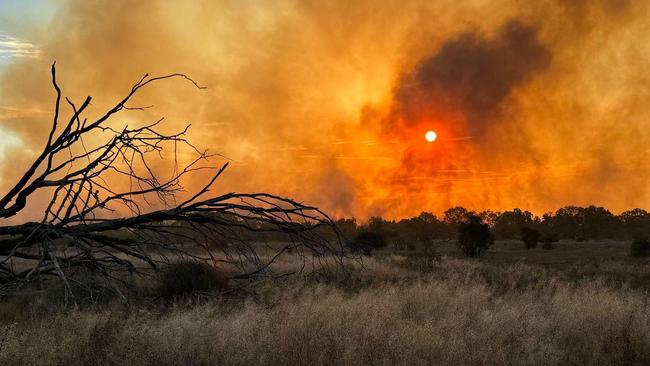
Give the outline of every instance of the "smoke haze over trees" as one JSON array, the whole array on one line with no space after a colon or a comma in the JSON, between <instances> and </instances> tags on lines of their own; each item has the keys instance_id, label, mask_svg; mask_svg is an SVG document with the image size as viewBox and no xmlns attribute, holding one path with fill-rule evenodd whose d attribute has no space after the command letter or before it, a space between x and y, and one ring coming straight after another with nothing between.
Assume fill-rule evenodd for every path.
<instances>
[{"instance_id":1,"label":"smoke haze over trees","mask_svg":"<svg viewBox=\"0 0 650 366\"><path fill-rule=\"evenodd\" d=\"M461 224L468 221L473 215L477 215L488 226L497 240L522 239L522 231L534 230L540 233L539 240L550 237L569 240L592 240L607 239L626 240L646 237L650 237L650 213L640 208L631 209L615 215L603 207L591 206L585 207L567 206L541 216L535 216L530 212L516 208L512 210L500 212L486 211L476 213L461 207L450 208L440 217L428 212L422 212L419 216L398 220L387 220L380 217L373 217L367 223L361 224L355 219L338 219L337 224L347 238L353 238L358 232L369 231L381 234L398 248L406 248L407 243L416 243L425 247L431 246L434 240L455 240L458 234L458 229Z\"/></svg>"},{"instance_id":2,"label":"smoke haze over trees","mask_svg":"<svg viewBox=\"0 0 650 366\"><path fill-rule=\"evenodd\" d=\"M578 1L554 0L527 2L516 0L435 1L417 0L401 3L386 0L249 2L217 0L196 5L191 2L63 0L49 3L51 17L30 24L22 17L9 22L0 10L1 39L20 39L23 56L0 62L0 191L7 188L28 165L43 142L39 132L46 128L51 94L41 87L49 82L47 69L53 59L66 66L59 78L72 90L83 90L97 97L90 109L94 114L106 107L102 102L122 95L124 86L143 73L165 74L174 69L192 75L210 88L191 101L180 91L149 91L146 100L157 100L156 107L167 111L169 129L184 127L186 120L194 123L188 137L198 145L232 158L231 171L219 187L224 190L263 191L302 199L338 216L353 216L365 220L374 215L410 218L424 207L437 213L453 205L500 211L520 205L538 214L572 203L605 206L618 212L629 207L650 207L647 121L650 114L647 71L650 67L650 29L647 24L650 2L609 0ZM438 132L438 141L429 145L422 137L427 128ZM187 183L189 189L201 189L202 177ZM143 120L156 117L154 111L142 111ZM70 95L73 101L86 95Z\"/></svg>"}]
</instances>

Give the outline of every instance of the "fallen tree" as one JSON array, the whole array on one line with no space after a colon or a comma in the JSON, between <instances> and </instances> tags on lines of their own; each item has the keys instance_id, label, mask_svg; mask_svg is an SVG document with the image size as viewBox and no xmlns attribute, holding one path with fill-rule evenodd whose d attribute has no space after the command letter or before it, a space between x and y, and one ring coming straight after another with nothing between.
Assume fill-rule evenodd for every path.
<instances>
[{"instance_id":1,"label":"fallen tree","mask_svg":"<svg viewBox=\"0 0 650 366\"><path fill-rule=\"evenodd\" d=\"M5 290L44 276L57 276L67 284L67 278L77 268L87 269L111 279L121 279L120 272L146 273L182 256L238 268L237 279L268 274L269 266L286 251L298 254L303 261L302 269L311 271L331 265L341 266L344 255L341 237L333 221L320 209L268 193L228 193L211 197L211 190L228 165L212 166L208 160L215 156L192 145L186 137L189 126L175 133L162 133L163 119L137 127L124 126L120 128L109 122L121 111L140 111L150 107L132 107L127 104L140 90L154 83L173 78L183 79L199 90L204 88L185 74L173 74L157 77L144 76L108 111L93 119L84 118L92 98L88 96L79 106L61 94L54 64L51 69L52 82L56 95L52 125L44 147L26 171L0 200L0 283ZM280 245L262 245L252 242L244 233L281 233L287 239ZM47 197L41 220L16 223L16 219L35 201L43 202L42 197ZM204 186L192 193L186 192L183 183L187 176L213 170ZM174 172L164 180L151 159L174 159ZM181 148L189 150L193 157L179 167L177 152ZM61 122L63 99L70 109L70 117ZM259 255L262 247L267 255Z\"/></svg>"}]
</instances>

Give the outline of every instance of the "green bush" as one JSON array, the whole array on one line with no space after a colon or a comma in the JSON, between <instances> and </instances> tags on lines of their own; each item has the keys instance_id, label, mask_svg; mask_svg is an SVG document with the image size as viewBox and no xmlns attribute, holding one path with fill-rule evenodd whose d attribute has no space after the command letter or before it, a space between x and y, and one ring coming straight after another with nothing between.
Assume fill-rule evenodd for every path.
<instances>
[{"instance_id":1,"label":"green bush","mask_svg":"<svg viewBox=\"0 0 650 366\"><path fill-rule=\"evenodd\" d=\"M163 298L170 299L223 290L228 289L228 281L226 276L214 267L204 262L189 260L169 264L160 274L160 294Z\"/></svg>"},{"instance_id":2,"label":"green bush","mask_svg":"<svg viewBox=\"0 0 650 366\"><path fill-rule=\"evenodd\" d=\"M646 238L640 238L633 241L631 245L630 252L631 257L645 257L650 255L650 241Z\"/></svg>"}]
</instances>

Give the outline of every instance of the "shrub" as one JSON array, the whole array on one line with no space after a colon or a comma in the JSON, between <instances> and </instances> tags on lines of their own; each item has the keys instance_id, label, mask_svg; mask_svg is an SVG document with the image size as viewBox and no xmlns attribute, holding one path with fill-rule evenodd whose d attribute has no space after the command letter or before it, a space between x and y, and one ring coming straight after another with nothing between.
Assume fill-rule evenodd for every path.
<instances>
[{"instance_id":1,"label":"shrub","mask_svg":"<svg viewBox=\"0 0 650 366\"><path fill-rule=\"evenodd\" d=\"M541 236L540 232L532 228L526 227L521 227L521 239L524 243L527 250L531 249L536 248L539 240Z\"/></svg>"},{"instance_id":2,"label":"shrub","mask_svg":"<svg viewBox=\"0 0 650 366\"><path fill-rule=\"evenodd\" d=\"M29 317L28 310L25 306L14 301L0 301L0 327L5 324L9 324L26 320Z\"/></svg>"},{"instance_id":3,"label":"shrub","mask_svg":"<svg viewBox=\"0 0 650 366\"><path fill-rule=\"evenodd\" d=\"M541 236L540 240L542 243L542 249L549 250L553 249L553 243L558 242L559 240L559 236L555 233L550 234L548 233Z\"/></svg>"},{"instance_id":4,"label":"shrub","mask_svg":"<svg viewBox=\"0 0 650 366\"><path fill-rule=\"evenodd\" d=\"M168 265L162 272L160 276L160 294L163 298L170 299L196 294L228 289L228 281L224 274L212 266L204 262L199 261L185 260Z\"/></svg>"},{"instance_id":5,"label":"shrub","mask_svg":"<svg viewBox=\"0 0 650 366\"><path fill-rule=\"evenodd\" d=\"M369 231L363 231L356 236L355 239L348 243L348 245L354 253L362 253L366 255L371 255L372 250L380 249L386 246L387 243L383 235L377 232Z\"/></svg>"},{"instance_id":6,"label":"shrub","mask_svg":"<svg viewBox=\"0 0 650 366\"><path fill-rule=\"evenodd\" d=\"M631 245L630 252L631 257L645 257L650 255L650 241L646 238L640 238L633 241Z\"/></svg>"},{"instance_id":7,"label":"shrub","mask_svg":"<svg viewBox=\"0 0 650 366\"><path fill-rule=\"evenodd\" d=\"M466 256L472 258L477 258L481 256L482 251L487 250L489 246L493 243L493 237L490 232L488 225L482 222L481 218L477 216L470 216L467 221L460 224L458 231L458 240L459 246L465 255Z\"/></svg>"},{"instance_id":8,"label":"shrub","mask_svg":"<svg viewBox=\"0 0 650 366\"><path fill-rule=\"evenodd\" d=\"M545 250L550 250L554 248L552 242L542 242L541 248Z\"/></svg>"}]
</instances>

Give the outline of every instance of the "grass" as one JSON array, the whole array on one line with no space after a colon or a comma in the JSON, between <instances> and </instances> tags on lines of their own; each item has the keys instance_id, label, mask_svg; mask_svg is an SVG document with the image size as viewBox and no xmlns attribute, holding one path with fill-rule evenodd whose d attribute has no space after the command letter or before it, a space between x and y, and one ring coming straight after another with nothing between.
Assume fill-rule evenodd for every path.
<instances>
[{"instance_id":1,"label":"grass","mask_svg":"<svg viewBox=\"0 0 650 366\"><path fill-rule=\"evenodd\" d=\"M565 243L558 243L555 249L525 251L520 243L520 253L505 245L480 262L445 256L438 259L384 253L365 260L363 266L350 264L351 276L347 278L309 279L294 277L255 284L255 296L215 296L196 302L178 302L164 306L111 304L63 311L38 308L22 303L5 303L0 309L15 316L0 317L0 365L65 365L244 365L257 364L280 365L428 365L432 364L465 365L611 365L650 364L650 309L647 292L650 270L643 260L618 260L604 257L567 263L559 259ZM535 264L511 258L535 258L553 254L559 258ZM288 257L278 265L288 271L294 264Z\"/></svg>"}]
</instances>

